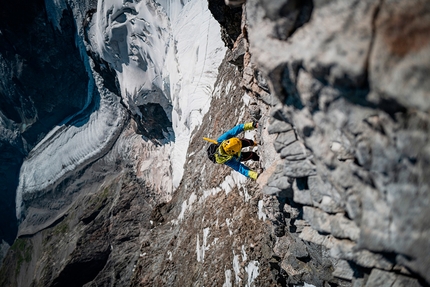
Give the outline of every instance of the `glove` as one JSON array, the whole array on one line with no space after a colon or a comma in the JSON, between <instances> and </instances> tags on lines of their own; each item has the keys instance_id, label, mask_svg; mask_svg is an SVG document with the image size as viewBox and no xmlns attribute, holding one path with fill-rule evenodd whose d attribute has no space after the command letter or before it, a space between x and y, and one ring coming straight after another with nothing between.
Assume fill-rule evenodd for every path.
<instances>
[{"instance_id":1,"label":"glove","mask_svg":"<svg viewBox=\"0 0 430 287\"><path fill-rule=\"evenodd\" d=\"M252 124L254 128L257 128L258 126L258 121L254 120L253 120Z\"/></svg>"},{"instance_id":2,"label":"glove","mask_svg":"<svg viewBox=\"0 0 430 287\"><path fill-rule=\"evenodd\" d=\"M249 170L251 171L248 172L248 176L254 180L257 180L258 176L258 173L254 171Z\"/></svg>"}]
</instances>

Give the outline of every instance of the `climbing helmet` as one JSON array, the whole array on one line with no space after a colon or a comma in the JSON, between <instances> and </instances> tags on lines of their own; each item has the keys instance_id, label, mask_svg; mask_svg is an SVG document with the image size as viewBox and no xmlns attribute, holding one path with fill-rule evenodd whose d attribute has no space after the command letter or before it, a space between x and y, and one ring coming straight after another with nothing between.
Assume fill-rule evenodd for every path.
<instances>
[{"instance_id":1,"label":"climbing helmet","mask_svg":"<svg viewBox=\"0 0 430 287\"><path fill-rule=\"evenodd\" d=\"M241 139L233 137L235 138L231 138L222 142L222 147L226 154L228 155L232 155L236 154L240 152L242 148L242 144Z\"/></svg>"}]
</instances>

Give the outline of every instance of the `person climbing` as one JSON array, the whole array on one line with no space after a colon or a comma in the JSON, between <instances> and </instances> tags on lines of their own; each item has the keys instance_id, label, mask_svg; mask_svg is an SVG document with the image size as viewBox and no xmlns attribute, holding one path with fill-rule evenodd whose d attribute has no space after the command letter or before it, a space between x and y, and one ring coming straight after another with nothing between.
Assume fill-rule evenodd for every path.
<instances>
[{"instance_id":1,"label":"person climbing","mask_svg":"<svg viewBox=\"0 0 430 287\"><path fill-rule=\"evenodd\" d=\"M253 140L242 138L240 139L235 137L243 131L252 130L258 127L258 122L254 121L238 125L221 135L216 141L207 138L203 138L212 143L207 150L209 159L215 163L227 165L236 171L255 180L258 178L258 173L245 166L242 162L250 160L259 161L259 157L257 153L250 151L246 152L242 152L243 148L257 145Z\"/></svg>"}]
</instances>

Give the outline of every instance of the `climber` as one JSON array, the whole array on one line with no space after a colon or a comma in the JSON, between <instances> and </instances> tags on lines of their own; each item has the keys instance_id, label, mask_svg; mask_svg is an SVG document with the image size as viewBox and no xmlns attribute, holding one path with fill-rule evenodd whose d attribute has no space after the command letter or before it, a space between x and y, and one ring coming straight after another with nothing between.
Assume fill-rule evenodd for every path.
<instances>
[{"instance_id":1,"label":"climber","mask_svg":"<svg viewBox=\"0 0 430 287\"><path fill-rule=\"evenodd\" d=\"M248 167L241 163L248 160L259 161L259 156L254 152L241 152L242 148L252 146L256 146L256 143L252 140L243 138L241 139L235 137L243 131L252 130L258 127L258 123L255 121L238 125L226 132L217 139L217 141L206 138L204 139L212 143L207 150L209 159L215 163L224 164L246 176L256 180L258 176L257 172L249 169Z\"/></svg>"}]
</instances>

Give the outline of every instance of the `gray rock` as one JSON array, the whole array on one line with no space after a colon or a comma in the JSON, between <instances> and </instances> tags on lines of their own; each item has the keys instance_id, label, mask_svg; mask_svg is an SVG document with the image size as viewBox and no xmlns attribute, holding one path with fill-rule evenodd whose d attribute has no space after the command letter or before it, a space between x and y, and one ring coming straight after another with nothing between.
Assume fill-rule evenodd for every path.
<instances>
[{"instance_id":1,"label":"gray rock","mask_svg":"<svg viewBox=\"0 0 430 287\"><path fill-rule=\"evenodd\" d=\"M246 40L243 36L243 34L241 34L235 42L232 49L231 53L227 59L229 62L237 66L243 66L244 56L246 52L247 46Z\"/></svg>"},{"instance_id":2,"label":"gray rock","mask_svg":"<svg viewBox=\"0 0 430 287\"><path fill-rule=\"evenodd\" d=\"M334 236L338 238L348 238L352 240L358 240L360 231L359 229L353 221L349 220L342 214L330 215L324 212L317 208L305 206L303 209L303 215L304 219L308 221L313 228L320 232L332 234Z\"/></svg>"},{"instance_id":3,"label":"gray rock","mask_svg":"<svg viewBox=\"0 0 430 287\"><path fill-rule=\"evenodd\" d=\"M241 85L248 89L248 90L252 90L252 84L254 76L253 69L250 67L252 66L246 66L243 70L243 74L241 82Z\"/></svg>"},{"instance_id":4,"label":"gray rock","mask_svg":"<svg viewBox=\"0 0 430 287\"><path fill-rule=\"evenodd\" d=\"M323 197L317 206L322 210L327 213L338 213L343 211L343 208L329 196L325 196L320 194L322 193L318 193ZM312 193L312 189L310 187L310 189Z\"/></svg>"},{"instance_id":5,"label":"gray rock","mask_svg":"<svg viewBox=\"0 0 430 287\"><path fill-rule=\"evenodd\" d=\"M287 204L284 205L284 209L283 211L289 215L289 218L294 219L296 219L300 214L301 213L299 209L291 206ZM308 225L307 222L306 225ZM297 223L297 220L296 221Z\"/></svg>"},{"instance_id":6,"label":"gray rock","mask_svg":"<svg viewBox=\"0 0 430 287\"><path fill-rule=\"evenodd\" d=\"M268 133L271 134L287 132L294 129L293 128L289 123L283 121L275 120L268 128Z\"/></svg>"},{"instance_id":7,"label":"gray rock","mask_svg":"<svg viewBox=\"0 0 430 287\"><path fill-rule=\"evenodd\" d=\"M308 158L309 157L305 154L287 154L285 157L285 159L292 162L293 161L302 161ZM281 159L282 157L282 152L281 154Z\"/></svg>"},{"instance_id":8,"label":"gray rock","mask_svg":"<svg viewBox=\"0 0 430 287\"><path fill-rule=\"evenodd\" d=\"M260 108L257 104L253 103L255 104L250 104L249 107L250 114L253 119L258 120L261 118L261 112Z\"/></svg>"},{"instance_id":9,"label":"gray rock","mask_svg":"<svg viewBox=\"0 0 430 287\"><path fill-rule=\"evenodd\" d=\"M333 242L335 242L332 237L332 236L323 235L317 232L316 230L309 226L305 226L299 236L299 238L300 238L306 241L325 246L327 248L331 248L334 246Z\"/></svg>"},{"instance_id":10,"label":"gray rock","mask_svg":"<svg viewBox=\"0 0 430 287\"><path fill-rule=\"evenodd\" d=\"M302 145L298 141L294 141L293 143L289 145L284 147L281 151L281 158L285 158L288 156L300 156L306 158L306 154Z\"/></svg>"},{"instance_id":11,"label":"gray rock","mask_svg":"<svg viewBox=\"0 0 430 287\"><path fill-rule=\"evenodd\" d=\"M284 257L289 250L289 248L293 240L291 237L287 236L282 236L284 237L280 237L276 238L276 242L273 249L274 252L277 256Z\"/></svg>"},{"instance_id":12,"label":"gray rock","mask_svg":"<svg viewBox=\"0 0 430 287\"><path fill-rule=\"evenodd\" d=\"M284 175L294 178L303 177L314 175L316 175L316 171L315 166L314 166L310 163L307 161L298 161L296 162L286 162L285 164Z\"/></svg>"},{"instance_id":13,"label":"gray rock","mask_svg":"<svg viewBox=\"0 0 430 287\"><path fill-rule=\"evenodd\" d=\"M342 279L351 280L354 278L354 270L353 270L348 262L344 260L338 260L334 265L333 263L334 267L333 275L334 276Z\"/></svg>"},{"instance_id":14,"label":"gray rock","mask_svg":"<svg viewBox=\"0 0 430 287\"><path fill-rule=\"evenodd\" d=\"M384 251L387 243L390 242L390 234L389 230L390 222L390 208L381 200L379 200L380 196L378 191L369 187L365 187L361 192L362 211L362 215L360 224L361 228L361 234L358 242L359 246L375 251Z\"/></svg>"},{"instance_id":15,"label":"gray rock","mask_svg":"<svg viewBox=\"0 0 430 287\"><path fill-rule=\"evenodd\" d=\"M361 205L361 200L359 195L359 192L354 189L355 192L351 192L347 195L345 207L347 213L350 218L354 220L359 220L361 216L362 212Z\"/></svg>"},{"instance_id":16,"label":"gray rock","mask_svg":"<svg viewBox=\"0 0 430 287\"><path fill-rule=\"evenodd\" d=\"M284 176L283 171L284 173L284 165L282 164L278 164L275 168L274 172L272 173L268 179L268 183L269 182L273 181Z\"/></svg>"},{"instance_id":17,"label":"gray rock","mask_svg":"<svg viewBox=\"0 0 430 287\"><path fill-rule=\"evenodd\" d=\"M246 0L225 0L225 4L231 7L238 7L242 5L242 4L246 2Z\"/></svg>"},{"instance_id":18,"label":"gray rock","mask_svg":"<svg viewBox=\"0 0 430 287\"><path fill-rule=\"evenodd\" d=\"M295 185L293 185L293 191L294 191L293 200L297 203L304 205L312 205L313 203L311 195L309 190L300 190L296 188L294 188Z\"/></svg>"},{"instance_id":19,"label":"gray rock","mask_svg":"<svg viewBox=\"0 0 430 287\"><path fill-rule=\"evenodd\" d=\"M325 233L326 234L330 234L331 232L331 227L330 222L329 215L315 208L306 206L304 207L303 208L303 218L307 221L309 222L312 227L313 228L319 232Z\"/></svg>"},{"instance_id":20,"label":"gray rock","mask_svg":"<svg viewBox=\"0 0 430 287\"><path fill-rule=\"evenodd\" d=\"M335 237L340 238L348 238L356 242L359 238L360 232L359 226L358 228L355 222L348 219L344 216L344 214L339 213L333 216L329 216L331 224L331 232Z\"/></svg>"},{"instance_id":21,"label":"gray rock","mask_svg":"<svg viewBox=\"0 0 430 287\"><path fill-rule=\"evenodd\" d=\"M298 238L295 238L291 245L289 247L291 254L297 258L304 258L308 256L309 254L306 246L303 241Z\"/></svg>"},{"instance_id":22,"label":"gray rock","mask_svg":"<svg viewBox=\"0 0 430 287\"><path fill-rule=\"evenodd\" d=\"M422 285L416 278L406 277L408 276L397 275L397 276L396 280L392 286L393 287L401 287L405 286L416 287L421 287Z\"/></svg>"},{"instance_id":23,"label":"gray rock","mask_svg":"<svg viewBox=\"0 0 430 287\"><path fill-rule=\"evenodd\" d=\"M273 186L264 186L262 190L263 194L271 195L273 194L277 194L282 191L278 188Z\"/></svg>"},{"instance_id":24,"label":"gray rock","mask_svg":"<svg viewBox=\"0 0 430 287\"><path fill-rule=\"evenodd\" d=\"M393 285L395 281L396 275L392 273L385 272L381 270L375 269L373 269L371 273L365 286L366 287L372 287L377 286L386 287L393 286Z\"/></svg>"},{"instance_id":25,"label":"gray rock","mask_svg":"<svg viewBox=\"0 0 430 287\"><path fill-rule=\"evenodd\" d=\"M268 186L272 187L276 187L280 189L287 189L291 187L291 184L288 177L284 176L282 177L276 179L276 180L268 182Z\"/></svg>"},{"instance_id":26,"label":"gray rock","mask_svg":"<svg viewBox=\"0 0 430 287\"><path fill-rule=\"evenodd\" d=\"M283 144L285 146L287 146L291 144L297 140L294 130L290 129L292 130L290 130L286 132L279 133L278 138L277 136L276 142Z\"/></svg>"},{"instance_id":27,"label":"gray rock","mask_svg":"<svg viewBox=\"0 0 430 287\"><path fill-rule=\"evenodd\" d=\"M377 268L386 270L391 271L394 265L386 258L381 254L374 253L367 250L357 250L356 245L354 242L347 240L337 240L333 247L330 250L330 254L332 257L355 262L357 264L366 268Z\"/></svg>"},{"instance_id":28,"label":"gray rock","mask_svg":"<svg viewBox=\"0 0 430 287\"><path fill-rule=\"evenodd\" d=\"M280 153L282 149L286 148L284 147L286 146L282 143L275 141L273 144L274 148L277 153Z\"/></svg>"},{"instance_id":29,"label":"gray rock","mask_svg":"<svg viewBox=\"0 0 430 287\"><path fill-rule=\"evenodd\" d=\"M424 111L428 111L430 104L426 99L430 87L430 83L424 80L427 76L430 69L429 58L430 60L430 42L421 27L430 25L430 21L427 17L428 13L420 13L424 7L428 8L423 1L416 0L399 3L395 1L384 2L375 25L375 30L376 34L374 40L373 48L370 58L370 76L369 80L371 88L380 92L380 100L389 99L394 101L406 107L412 107ZM408 30L401 29L402 23L396 19L405 19L410 15L414 15L416 21L408 23ZM394 33L398 26L402 33ZM399 45L399 43L415 43L407 45ZM415 69L413 73L410 73L411 69ZM415 79L411 82L411 76ZM404 97L407 93L408 97Z\"/></svg>"},{"instance_id":30,"label":"gray rock","mask_svg":"<svg viewBox=\"0 0 430 287\"><path fill-rule=\"evenodd\" d=\"M270 106L275 106L279 104L281 104L281 102L278 97L270 93L268 93L263 90L264 91L260 91L259 94L260 99L266 104Z\"/></svg>"},{"instance_id":31,"label":"gray rock","mask_svg":"<svg viewBox=\"0 0 430 287\"><path fill-rule=\"evenodd\" d=\"M395 282L397 277L396 274L377 269L373 269L371 272L366 285L364 286L369 287L379 286L384 287L389 287L393 286L394 282Z\"/></svg>"},{"instance_id":32,"label":"gray rock","mask_svg":"<svg viewBox=\"0 0 430 287\"><path fill-rule=\"evenodd\" d=\"M258 70L256 70L255 73L255 79L257 83L257 85L268 93L270 93L270 89L269 88L268 83L262 72Z\"/></svg>"},{"instance_id":33,"label":"gray rock","mask_svg":"<svg viewBox=\"0 0 430 287\"><path fill-rule=\"evenodd\" d=\"M305 227L309 227L309 223L307 221L303 220L295 220L293 225L296 227L296 231L294 232L299 233L301 233Z\"/></svg>"}]
</instances>

